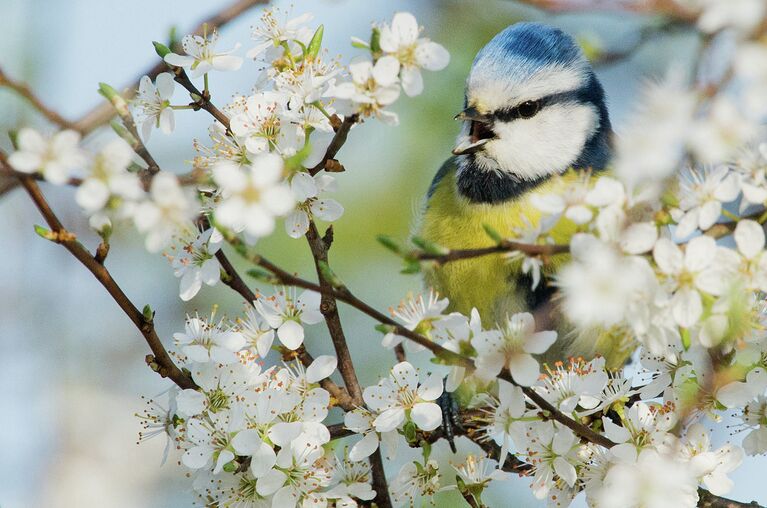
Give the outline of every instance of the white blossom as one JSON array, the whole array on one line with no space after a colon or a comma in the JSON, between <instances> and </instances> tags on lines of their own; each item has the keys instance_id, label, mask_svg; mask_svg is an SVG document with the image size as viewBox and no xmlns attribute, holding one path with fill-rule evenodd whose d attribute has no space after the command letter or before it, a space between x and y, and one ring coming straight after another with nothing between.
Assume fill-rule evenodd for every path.
<instances>
[{"instance_id":1,"label":"white blossom","mask_svg":"<svg viewBox=\"0 0 767 508\"><path fill-rule=\"evenodd\" d=\"M257 155L249 167L242 168L230 162L222 162L213 167L213 178L221 191L222 198L215 210L216 221L222 225L231 228L237 232L243 232L253 240L271 234L275 228L275 217L283 216L293 209L295 202L289 187L283 178L283 160L276 154L266 153Z\"/></svg>"},{"instance_id":2,"label":"white blossom","mask_svg":"<svg viewBox=\"0 0 767 508\"><path fill-rule=\"evenodd\" d=\"M307 290L297 296L295 288L284 288L280 290L275 289L275 293L270 298L259 294L254 304L255 308L264 319L275 331L281 343L290 350L295 350L303 343L304 337L303 323L310 325L320 323L324 319L319 309L321 296L317 293Z\"/></svg>"},{"instance_id":3,"label":"white blossom","mask_svg":"<svg viewBox=\"0 0 767 508\"><path fill-rule=\"evenodd\" d=\"M320 193L335 191L335 180L332 176L322 172L312 176L304 172L300 172L295 174L291 180L291 189L298 204L295 210L285 219L285 227L287 234L293 238L299 238L307 233L310 221L315 217L325 221L332 222L340 218L344 210L342 205L333 199L320 197Z\"/></svg>"},{"instance_id":4,"label":"white blossom","mask_svg":"<svg viewBox=\"0 0 767 508\"><path fill-rule=\"evenodd\" d=\"M144 193L139 177L135 173L131 173L127 170L133 158L133 150L123 139L117 139L110 142L95 156L88 175L77 189L75 199L84 211L90 215L95 214L103 209L132 204L140 200ZM131 208L126 206L126 213Z\"/></svg>"},{"instance_id":5,"label":"white blossom","mask_svg":"<svg viewBox=\"0 0 767 508\"><path fill-rule=\"evenodd\" d=\"M493 334L488 334L472 339L472 344L477 352L477 358L475 364L477 368L476 375L484 379L491 379L498 375L503 368L507 368L515 382L525 386L530 386L535 383L539 375L539 366L537 360L531 355L544 353L555 341L558 333L554 331L547 331L535 332L535 322L531 313L519 313L509 316L498 332Z\"/></svg>"},{"instance_id":6,"label":"white blossom","mask_svg":"<svg viewBox=\"0 0 767 508\"><path fill-rule=\"evenodd\" d=\"M365 116L375 116L384 122L391 125L398 125L398 115L384 109L398 99L400 91L398 84L399 63L394 58L381 58L375 64L369 60L358 61L348 66L353 81L340 83L332 87L326 92L327 96L352 101L359 113Z\"/></svg>"},{"instance_id":7,"label":"white blossom","mask_svg":"<svg viewBox=\"0 0 767 508\"><path fill-rule=\"evenodd\" d=\"M214 286L220 279L221 266L215 255L220 249L224 237L214 228L209 228L182 243L175 256L172 257L171 262L176 277L180 277L180 284L179 295L182 300L189 301L199 292L203 283L209 286Z\"/></svg>"},{"instance_id":8,"label":"white blossom","mask_svg":"<svg viewBox=\"0 0 767 508\"><path fill-rule=\"evenodd\" d=\"M213 362L225 364L234 363L240 360L236 354L244 345L244 338L241 333L227 326L223 319L216 321L213 314L210 319L203 319L197 315L193 316L187 316L184 333L174 333L174 339L181 350L192 362Z\"/></svg>"},{"instance_id":9,"label":"white blossom","mask_svg":"<svg viewBox=\"0 0 767 508\"><path fill-rule=\"evenodd\" d=\"M396 429L406 420L412 420L421 430L430 431L435 429L442 423L442 414L439 405L434 402L442 393L443 389L442 379L433 374L428 376L421 384L419 374L409 362L400 362L392 368L389 376L380 380L377 385L368 387L363 391L363 398L370 409L380 413L373 422L378 432L387 432Z\"/></svg>"},{"instance_id":10,"label":"white blossom","mask_svg":"<svg viewBox=\"0 0 767 508\"><path fill-rule=\"evenodd\" d=\"M148 76L143 76L140 81L138 93L133 102L138 114L138 120L142 125L142 133L145 141L149 139L153 128L159 128L164 134L169 134L175 129L175 120L173 110L170 103L175 87L175 82L171 73L166 72L157 75L154 85Z\"/></svg>"},{"instance_id":11,"label":"white blossom","mask_svg":"<svg viewBox=\"0 0 767 508\"><path fill-rule=\"evenodd\" d=\"M380 28L380 46L385 55L380 60L387 60L386 66L396 67L401 76L402 88L408 96L419 95L423 90L423 80L420 70L421 68L432 71L439 71L446 67L450 60L450 55L444 47L426 38L419 37L420 29L414 16L407 12L399 12L394 15L391 24L383 24Z\"/></svg>"},{"instance_id":12,"label":"white blossom","mask_svg":"<svg viewBox=\"0 0 767 508\"><path fill-rule=\"evenodd\" d=\"M232 50L225 52L216 52L216 47L218 40L218 32L214 29L210 35L186 35L182 40L182 46L186 55L179 55L175 53L168 53L164 58L165 62L173 66L181 67L190 71L191 77L198 77L213 70L222 71L231 71L238 70L242 64L242 58L231 54L239 48L239 43Z\"/></svg>"},{"instance_id":13,"label":"white blossom","mask_svg":"<svg viewBox=\"0 0 767 508\"><path fill-rule=\"evenodd\" d=\"M133 218L137 229L142 233L146 233L145 246L151 252L156 252L167 246L176 231L191 220L194 212L191 204L179 184L175 175L162 171L153 177L148 198L136 206Z\"/></svg>"},{"instance_id":14,"label":"white blossom","mask_svg":"<svg viewBox=\"0 0 767 508\"><path fill-rule=\"evenodd\" d=\"M390 492L392 497L392 501L398 506L416 506L416 502L422 498L430 498L441 489L438 463L434 460L430 460L425 463L415 461L405 464L400 470L398 474L390 484Z\"/></svg>"},{"instance_id":15,"label":"white blossom","mask_svg":"<svg viewBox=\"0 0 767 508\"><path fill-rule=\"evenodd\" d=\"M47 181L59 185L65 184L73 174L75 170L85 164L86 158L84 152L79 148L80 134L71 130L66 130L58 132L48 139L44 138L40 133L33 129L25 127L19 131L16 140L17 149L8 158L9 164L17 171L30 174L39 171Z\"/></svg>"},{"instance_id":16,"label":"white blossom","mask_svg":"<svg viewBox=\"0 0 767 508\"><path fill-rule=\"evenodd\" d=\"M691 168L681 174L680 179L680 200L677 211L672 214L677 222L676 236L682 239L687 238L697 229L704 231L712 227L719 219L722 213L722 204L731 202L736 199L739 193L739 182L735 174L731 172L726 166L720 166L714 169L700 171Z\"/></svg>"}]
</instances>

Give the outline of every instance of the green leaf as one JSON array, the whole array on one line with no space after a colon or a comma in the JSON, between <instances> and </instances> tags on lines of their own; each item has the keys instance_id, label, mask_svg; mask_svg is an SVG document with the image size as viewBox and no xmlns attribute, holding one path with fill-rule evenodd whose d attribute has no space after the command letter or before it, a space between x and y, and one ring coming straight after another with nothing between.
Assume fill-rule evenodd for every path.
<instances>
[{"instance_id":1,"label":"green leaf","mask_svg":"<svg viewBox=\"0 0 767 508\"><path fill-rule=\"evenodd\" d=\"M147 304L143 307L142 314L144 318L147 322L152 322L152 321L154 317L154 312L151 308L149 304Z\"/></svg>"},{"instance_id":2,"label":"green leaf","mask_svg":"<svg viewBox=\"0 0 767 508\"><path fill-rule=\"evenodd\" d=\"M113 106L120 116L125 116L129 115L128 104L122 96L111 86L102 82L99 85L99 93L107 99Z\"/></svg>"},{"instance_id":3,"label":"green leaf","mask_svg":"<svg viewBox=\"0 0 767 508\"><path fill-rule=\"evenodd\" d=\"M689 349L691 345L691 337L690 330L687 328L683 328L681 331L681 338L683 346L686 352Z\"/></svg>"},{"instance_id":4,"label":"green leaf","mask_svg":"<svg viewBox=\"0 0 767 508\"><path fill-rule=\"evenodd\" d=\"M385 235L378 235L376 238L378 242L388 249L397 254L402 254L404 249L400 242L389 236Z\"/></svg>"},{"instance_id":5,"label":"green leaf","mask_svg":"<svg viewBox=\"0 0 767 508\"><path fill-rule=\"evenodd\" d=\"M113 130L118 136L124 140L132 147L138 147L138 141L124 126L120 121L114 120L109 124Z\"/></svg>"},{"instance_id":6,"label":"green leaf","mask_svg":"<svg viewBox=\"0 0 767 508\"><path fill-rule=\"evenodd\" d=\"M344 285L340 278L336 275L327 262L320 260L317 264L321 274L323 278L329 282L334 288L340 288L344 286Z\"/></svg>"},{"instance_id":7,"label":"green leaf","mask_svg":"<svg viewBox=\"0 0 767 508\"><path fill-rule=\"evenodd\" d=\"M429 254L436 255L444 255L450 253L449 249L435 243L414 235L411 239L412 243L423 250L425 252Z\"/></svg>"},{"instance_id":8,"label":"green leaf","mask_svg":"<svg viewBox=\"0 0 767 508\"><path fill-rule=\"evenodd\" d=\"M320 25L317 29L312 38L308 46L307 52L307 56L312 58L316 58L321 50L322 42L324 31L324 25Z\"/></svg>"},{"instance_id":9,"label":"green leaf","mask_svg":"<svg viewBox=\"0 0 767 508\"><path fill-rule=\"evenodd\" d=\"M51 241L55 241L55 234L48 229L40 225L34 225L34 230L36 234L45 239Z\"/></svg>"},{"instance_id":10,"label":"green leaf","mask_svg":"<svg viewBox=\"0 0 767 508\"><path fill-rule=\"evenodd\" d=\"M421 264L419 260L411 259L404 259L404 266L400 273L405 274L413 274L420 273L421 269Z\"/></svg>"},{"instance_id":11,"label":"green leaf","mask_svg":"<svg viewBox=\"0 0 767 508\"><path fill-rule=\"evenodd\" d=\"M247 275L255 279L263 282L269 284L275 284L278 282L276 277L271 273L261 269L256 268L252 268L246 272Z\"/></svg>"},{"instance_id":12,"label":"green leaf","mask_svg":"<svg viewBox=\"0 0 767 508\"><path fill-rule=\"evenodd\" d=\"M404 437L405 435L406 440L410 443L414 442L416 438L416 427L415 423L411 421L407 421L403 427Z\"/></svg>"},{"instance_id":13,"label":"green leaf","mask_svg":"<svg viewBox=\"0 0 767 508\"><path fill-rule=\"evenodd\" d=\"M503 238L498 231L491 226L487 224L483 223L482 227L485 231L487 235L497 243L501 243L503 240Z\"/></svg>"},{"instance_id":14,"label":"green leaf","mask_svg":"<svg viewBox=\"0 0 767 508\"><path fill-rule=\"evenodd\" d=\"M234 461L230 461L223 466L223 470L229 473L234 473L237 469L237 463Z\"/></svg>"},{"instance_id":15,"label":"green leaf","mask_svg":"<svg viewBox=\"0 0 767 508\"><path fill-rule=\"evenodd\" d=\"M14 149L18 149L18 130L13 129L8 131L8 135L11 143Z\"/></svg>"},{"instance_id":16,"label":"green leaf","mask_svg":"<svg viewBox=\"0 0 767 508\"><path fill-rule=\"evenodd\" d=\"M373 28L371 35L370 46L371 51L376 54L381 52L380 41L380 30L377 28Z\"/></svg>"},{"instance_id":17,"label":"green leaf","mask_svg":"<svg viewBox=\"0 0 767 508\"><path fill-rule=\"evenodd\" d=\"M156 41L153 41L152 43L158 56L163 59L167 54L171 53L171 51L168 47L161 43Z\"/></svg>"},{"instance_id":18,"label":"green leaf","mask_svg":"<svg viewBox=\"0 0 767 508\"><path fill-rule=\"evenodd\" d=\"M396 327L392 325L382 324L377 324L376 326L375 324L375 329L381 333L386 334L390 333L394 333L396 331Z\"/></svg>"}]
</instances>

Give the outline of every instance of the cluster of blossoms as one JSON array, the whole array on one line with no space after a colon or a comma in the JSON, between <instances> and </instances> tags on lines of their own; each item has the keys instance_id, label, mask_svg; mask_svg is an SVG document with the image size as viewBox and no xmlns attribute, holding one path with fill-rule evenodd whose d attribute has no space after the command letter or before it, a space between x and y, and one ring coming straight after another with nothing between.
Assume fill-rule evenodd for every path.
<instances>
[{"instance_id":1,"label":"cluster of blossoms","mask_svg":"<svg viewBox=\"0 0 767 508\"><path fill-rule=\"evenodd\" d=\"M748 455L767 454L767 259L763 224L767 219L767 143L762 143L767 112L767 44L762 33L767 10L762 0L675 0L698 17L700 29L729 44L733 64L722 84L701 95L675 74L646 92L642 107L617 143L614 173L606 176L565 174L553 180L550 194L536 194L531 201L541 221L517 234L517 241L543 247L567 230L568 258L554 276L548 269L552 256L513 251L507 257L529 275L534 289L543 282L554 286L570 329L542 330L531 312L512 313L497 323L484 323L476 309L466 315L449 311L451 302L432 291L409 298L391 312L399 327L386 325L383 346L397 349L410 332L424 339L409 350L416 354L428 348L442 352L434 372L422 372L406 360L396 364L354 402L343 405L328 390L338 360L328 355L306 362L305 327L322 322L320 293L281 287L257 297L236 320L188 316L184 332L175 334L176 358L197 388L167 391L167 404L151 402L143 417L146 438L163 433L179 452L201 506L354 506L375 498L371 461L378 450L391 460L405 448L419 448L420 458L406 462L389 486L394 503L411 506L452 488L478 505L488 484L508 480L511 456L522 462L534 495L552 506L566 506L582 492L591 507L695 507L701 485L714 495L725 495L733 486L728 476ZM440 70L450 62L446 49L424 37L413 15L399 12L390 22L374 25L369 41L353 40L366 54L345 67L322 51L323 27L309 27L310 14L279 22L280 12L267 10L251 33L255 46L244 55L262 68L261 76L249 95L237 95L209 128L211 146L195 141L194 192L174 173L154 169L140 149L154 128L171 134L176 110L191 106L172 104L176 80L204 78L203 97L192 92L194 107L210 106L209 74L240 69L246 61L233 51L217 51L218 33L185 36L182 55L156 45L172 72L143 78L131 110L113 100L122 117L134 114L143 134L116 129L120 137L91 156L81 149L78 134L65 130L47 138L28 128L19 131L8 163L17 171L37 174L54 184L78 183L76 200L106 243L115 220L132 220L151 252L166 250L185 302L222 280L224 240L244 251L275 231L281 219L288 237L304 237L317 219L333 222L343 216L343 205L326 196L336 184L326 155L335 132L372 117L393 125L399 118L389 109L402 92L411 97L423 92L422 70ZM558 338L596 344L610 356L549 361ZM733 428L745 434L741 448L731 443L714 446L703 422L739 419ZM342 454L335 449L329 416L333 407L343 407L343 428L354 434ZM633 354L642 367L632 374L622 368ZM281 352L285 363L265 367L273 350ZM438 449L447 442L458 451L445 460ZM472 430L454 439L461 425ZM600 439L584 439L584 428Z\"/></svg>"}]
</instances>

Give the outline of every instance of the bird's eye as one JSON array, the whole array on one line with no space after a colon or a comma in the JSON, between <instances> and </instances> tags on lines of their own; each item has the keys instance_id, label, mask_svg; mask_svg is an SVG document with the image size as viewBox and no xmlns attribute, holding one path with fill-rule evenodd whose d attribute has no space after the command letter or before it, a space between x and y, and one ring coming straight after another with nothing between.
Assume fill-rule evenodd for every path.
<instances>
[{"instance_id":1,"label":"bird's eye","mask_svg":"<svg viewBox=\"0 0 767 508\"><path fill-rule=\"evenodd\" d=\"M531 118L536 115L539 111L541 106L540 101L526 101L518 106L517 109L520 118L526 119Z\"/></svg>"}]
</instances>

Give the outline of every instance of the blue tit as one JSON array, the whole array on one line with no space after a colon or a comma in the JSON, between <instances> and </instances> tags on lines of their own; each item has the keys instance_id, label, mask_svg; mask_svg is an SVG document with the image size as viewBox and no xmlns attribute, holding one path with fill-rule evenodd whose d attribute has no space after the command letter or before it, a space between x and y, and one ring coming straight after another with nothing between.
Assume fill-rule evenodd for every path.
<instances>
[{"instance_id":1,"label":"blue tit","mask_svg":"<svg viewBox=\"0 0 767 508\"><path fill-rule=\"evenodd\" d=\"M476 56L466 83L464 109L456 118L463 122L452 157L445 162L434 177L421 215L414 229L417 236L450 249L479 248L495 244L482 226L487 224L506 238L516 238L520 230L538 227L541 215L531 204L530 197L537 192L554 192L576 179L600 178L610 159L612 130L604 91L590 64L574 40L562 31L543 24L526 22L512 25L495 36ZM476 307L486 327L500 325L511 313L535 312L538 328L555 329L560 333L557 342L543 358L547 361L566 360L569 356L589 358L601 353L613 365L621 364L627 357L626 351L609 351L609 338L576 334L561 317L552 301L556 288L543 279L534 289L530 274L523 272L521 263L499 254L428 267L425 271L425 283L450 299L450 309L467 315ZM568 243L577 226L562 219L550 233L557 243ZM567 258L561 255L551 260L552 272Z\"/></svg>"}]
</instances>

